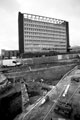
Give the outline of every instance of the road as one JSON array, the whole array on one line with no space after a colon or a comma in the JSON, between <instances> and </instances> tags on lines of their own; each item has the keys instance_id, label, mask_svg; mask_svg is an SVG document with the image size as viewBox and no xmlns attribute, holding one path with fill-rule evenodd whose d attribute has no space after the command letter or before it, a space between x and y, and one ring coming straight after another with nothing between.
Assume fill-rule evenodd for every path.
<instances>
[{"instance_id":1,"label":"road","mask_svg":"<svg viewBox=\"0 0 80 120\"><path fill-rule=\"evenodd\" d=\"M59 81L57 85L53 88L41 99L39 100L41 101L39 101L32 107L30 111L23 113L19 119L17 120L49 120L51 116L49 115L53 110L57 102L57 101L60 97L64 91L67 85L70 84L70 79L71 77L69 76L76 74L77 69L77 65L75 68L70 71ZM49 96L50 100L48 102L44 102L46 103L42 105L42 101L47 97L45 96ZM79 74L79 71L78 72ZM55 117L55 114L54 115Z\"/></svg>"}]
</instances>

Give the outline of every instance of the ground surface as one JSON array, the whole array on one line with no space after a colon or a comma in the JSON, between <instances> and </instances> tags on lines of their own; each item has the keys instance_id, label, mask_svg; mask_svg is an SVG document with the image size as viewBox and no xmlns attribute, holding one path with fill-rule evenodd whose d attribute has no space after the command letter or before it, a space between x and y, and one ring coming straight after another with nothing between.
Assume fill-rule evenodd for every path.
<instances>
[{"instance_id":1,"label":"ground surface","mask_svg":"<svg viewBox=\"0 0 80 120\"><path fill-rule=\"evenodd\" d=\"M53 64L53 67L52 64L46 64L46 67L43 66L45 66L44 64L39 66L40 65L34 66L36 67L32 66L26 66L18 68L18 66L15 70L15 68L13 69L9 69L8 72L5 72L6 77L13 78L13 80L16 80L14 81L19 80L20 82L20 78L23 78L27 81L25 82L31 81L40 82L41 86L43 84L39 81L42 79L44 80L43 83L44 84L53 85L57 84L61 77L67 72L72 69L75 65L75 64L70 63L66 65L66 62L65 64L59 63L60 64L56 64L55 68ZM52 96L52 93L50 97L52 99L46 103L44 104L46 105L41 106L37 109L34 110L32 115L28 116L29 118L29 119L33 120L31 119L35 120L33 119L37 120L37 118L42 119L43 117L44 119L44 117L51 108L51 107L54 103L54 101L56 97L57 97L60 95L58 93L58 96L57 96L56 95L54 99ZM35 96L32 98L31 96L31 103L35 103L36 101L37 100L38 100L40 96ZM41 89L36 89L36 87L33 87L34 89L39 91ZM62 88L58 89L61 90L61 89ZM9 95L9 92L8 93ZM40 117L41 115L41 118Z\"/></svg>"},{"instance_id":2,"label":"ground surface","mask_svg":"<svg viewBox=\"0 0 80 120\"><path fill-rule=\"evenodd\" d=\"M80 72L79 68L78 70L75 70L73 71L66 77L60 82L57 84L56 89L52 89L49 95L50 98L49 101L45 102L46 103L42 105L41 106L39 102L39 106L38 106L32 110L32 111L27 114L27 113L23 115L23 120L51 120L51 118L53 119L55 118L57 120L59 118L63 117L63 116L56 114L55 115L54 109L56 105L57 102L55 101L59 99L61 100L65 99L64 100L68 101L69 98L70 100L73 104L73 114L75 114L76 112L75 108L77 109L77 107L74 107L74 106L78 105L76 104L80 105L80 103L77 101L80 100L80 94L79 92L80 88L77 92L76 90L79 86L80 84L75 84L71 82L71 76L76 75L74 76L79 76ZM65 97L65 98L62 97L64 96L62 96L65 89L68 84L70 84L70 87L66 96ZM74 120L72 119L74 119L74 115L73 115L72 115L70 119ZM79 112L79 108L77 111ZM73 96L72 97L72 98L69 97Z\"/></svg>"}]
</instances>

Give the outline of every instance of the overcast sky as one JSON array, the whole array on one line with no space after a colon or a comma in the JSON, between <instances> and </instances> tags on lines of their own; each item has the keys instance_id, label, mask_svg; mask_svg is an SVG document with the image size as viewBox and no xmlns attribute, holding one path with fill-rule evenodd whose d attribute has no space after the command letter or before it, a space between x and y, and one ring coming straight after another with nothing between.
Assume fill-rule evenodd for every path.
<instances>
[{"instance_id":1,"label":"overcast sky","mask_svg":"<svg viewBox=\"0 0 80 120\"><path fill-rule=\"evenodd\" d=\"M55 18L65 20L69 22L69 31L70 45L72 46L76 45L80 45L80 22L79 24L80 18L80 0L0 0L0 52L2 48L3 49L18 49L18 13L19 11L23 13L28 13L40 15Z\"/></svg>"}]
</instances>

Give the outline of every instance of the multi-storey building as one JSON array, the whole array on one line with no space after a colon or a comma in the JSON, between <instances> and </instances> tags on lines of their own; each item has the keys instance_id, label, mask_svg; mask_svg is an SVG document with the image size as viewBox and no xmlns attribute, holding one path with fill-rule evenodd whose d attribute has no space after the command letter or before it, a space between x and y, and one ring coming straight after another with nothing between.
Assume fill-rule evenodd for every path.
<instances>
[{"instance_id":1,"label":"multi-storey building","mask_svg":"<svg viewBox=\"0 0 80 120\"><path fill-rule=\"evenodd\" d=\"M69 45L69 31L68 22L67 22L63 20L52 18L36 15L24 13L20 13L19 11L18 19L19 35L19 51L20 53L37 52L55 51L57 52L64 53L68 51Z\"/></svg>"},{"instance_id":2,"label":"multi-storey building","mask_svg":"<svg viewBox=\"0 0 80 120\"><path fill-rule=\"evenodd\" d=\"M2 59L9 59L13 57L19 57L19 50L8 50L2 49L1 51L1 55Z\"/></svg>"}]
</instances>

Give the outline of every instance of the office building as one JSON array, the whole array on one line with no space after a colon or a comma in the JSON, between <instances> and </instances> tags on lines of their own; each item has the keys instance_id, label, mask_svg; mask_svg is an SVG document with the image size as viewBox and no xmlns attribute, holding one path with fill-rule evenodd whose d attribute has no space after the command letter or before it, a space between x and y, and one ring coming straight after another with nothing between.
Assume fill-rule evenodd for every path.
<instances>
[{"instance_id":1,"label":"office building","mask_svg":"<svg viewBox=\"0 0 80 120\"><path fill-rule=\"evenodd\" d=\"M19 52L22 53L37 52L41 52L54 51L62 53L68 52L69 46L69 29L68 22L67 22L63 20L52 18L36 15L24 13L19 12L18 17L18 21L19 37Z\"/></svg>"}]
</instances>

